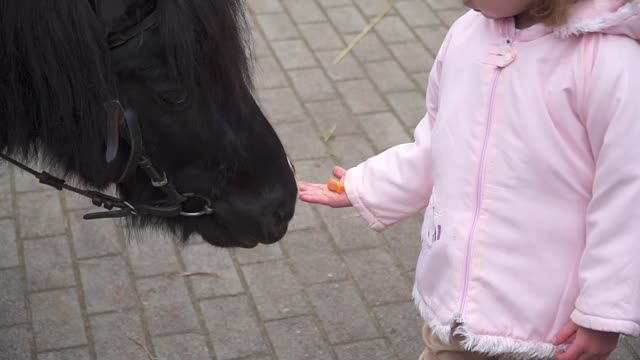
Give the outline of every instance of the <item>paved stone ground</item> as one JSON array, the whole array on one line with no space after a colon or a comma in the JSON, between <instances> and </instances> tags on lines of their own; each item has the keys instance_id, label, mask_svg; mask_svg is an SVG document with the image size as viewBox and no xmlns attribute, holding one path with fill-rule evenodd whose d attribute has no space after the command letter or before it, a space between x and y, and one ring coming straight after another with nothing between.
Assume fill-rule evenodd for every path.
<instances>
[{"instance_id":1,"label":"paved stone ground","mask_svg":"<svg viewBox=\"0 0 640 360\"><path fill-rule=\"evenodd\" d=\"M80 219L87 204L75 197L44 188L16 169L0 165L0 359L14 360L155 359L337 360L376 359L415 360L422 349L419 331L421 323L409 296L419 247L419 217L412 218L380 235L369 231L351 209L334 210L300 204L287 237L276 245L248 250L219 250L196 240L184 247L159 234L148 235L141 243L126 241L121 227L115 222L85 222ZM405 0L337 67L330 62L369 21L386 7L386 0L248 0L256 44L259 99L296 163L301 179L325 181L333 164L352 165L395 144L411 140L411 131L423 115L427 73L448 26L464 11L457 0ZM640 359L640 342L624 339L614 359ZM181 271L216 272L219 278L185 278L170 274ZM334 136L327 142L322 139L335 124Z\"/></svg>"}]
</instances>

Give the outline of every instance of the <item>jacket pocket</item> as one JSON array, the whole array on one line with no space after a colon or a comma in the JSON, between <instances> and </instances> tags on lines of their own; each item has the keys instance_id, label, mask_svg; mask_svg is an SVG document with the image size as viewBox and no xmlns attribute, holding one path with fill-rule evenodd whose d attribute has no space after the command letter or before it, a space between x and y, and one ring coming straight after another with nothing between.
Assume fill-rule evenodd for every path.
<instances>
[{"instance_id":1,"label":"jacket pocket","mask_svg":"<svg viewBox=\"0 0 640 360\"><path fill-rule=\"evenodd\" d=\"M436 196L434 191L431 198L428 206L425 211L425 216L424 220L421 234L422 242L423 246L431 247L434 243L440 239L442 235L441 213L437 205Z\"/></svg>"}]
</instances>

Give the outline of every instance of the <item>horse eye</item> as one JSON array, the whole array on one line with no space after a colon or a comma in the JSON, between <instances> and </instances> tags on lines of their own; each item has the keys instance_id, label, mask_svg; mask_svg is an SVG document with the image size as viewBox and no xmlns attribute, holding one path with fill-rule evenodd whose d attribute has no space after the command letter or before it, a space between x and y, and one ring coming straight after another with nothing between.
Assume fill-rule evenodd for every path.
<instances>
[{"instance_id":1,"label":"horse eye","mask_svg":"<svg viewBox=\"0 0 640 360\"><path fill-rule=\"evenodd\" d=\"M162 105L173 108L179 108L185 105L187 98L187 91L181 91L175 90L177 91L168 91L160 93L156 97L157 101Z\"/></svg>"}]
</instances>

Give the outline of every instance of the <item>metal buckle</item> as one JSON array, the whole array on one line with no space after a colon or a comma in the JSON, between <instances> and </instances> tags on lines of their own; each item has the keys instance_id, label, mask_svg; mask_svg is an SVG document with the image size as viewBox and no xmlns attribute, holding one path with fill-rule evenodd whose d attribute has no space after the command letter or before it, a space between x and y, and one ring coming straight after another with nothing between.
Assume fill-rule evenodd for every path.
<instances>
[{"instance_id":1,"label":"metal buckle","mask_svg":"<svg viewBox=\"0 0 640 360\"><path fill-rule=\"evenodd\" d=\"M155 187L162 187L167 185L168 183L167 176L166 178L166 173L163 172L163 179L159 181L157 181L151 180L152 185Z\"/></svg>"},{"instance_id":2,"label":"metal buckle","mask_svg":"<svg viewBox=\"0 0 640 360\"><path fill-rule=\"evenodd\" d=\"M197 212L190 212L180 211L180 215L187 217L198 217L206 215L211 215L215 211L211 208L212 204L210 199L200 195L192 193L181 194L188 199L193 198L202 200L206 203L201 211Z\"/></svg>"}]
</instances>

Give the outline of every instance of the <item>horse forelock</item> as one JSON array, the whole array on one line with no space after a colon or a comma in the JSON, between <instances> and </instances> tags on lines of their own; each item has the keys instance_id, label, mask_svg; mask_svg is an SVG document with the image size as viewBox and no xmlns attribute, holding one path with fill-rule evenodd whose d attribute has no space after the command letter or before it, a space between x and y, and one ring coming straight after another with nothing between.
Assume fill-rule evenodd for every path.
<instances>
[{"instance_id":1,"label":"horse forelock","mask_svg":"<svg viewBox=\"0 0 640 360\"><path fill-rule=\"evenodd\" d=\"M252 87L251 70L251 41L246 20L243 0L214 0L192 1L158 0L158 7L162 15L161 27L162 35L166 48L167 60L171 73L191 87L203 82L220 82L222 88L236 90L236 96L246 95L246 91Z\"/></svg>"}]
</instances>

